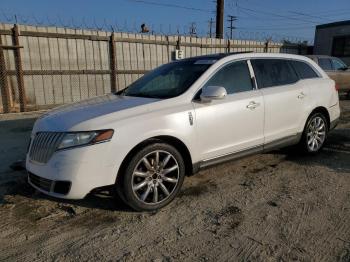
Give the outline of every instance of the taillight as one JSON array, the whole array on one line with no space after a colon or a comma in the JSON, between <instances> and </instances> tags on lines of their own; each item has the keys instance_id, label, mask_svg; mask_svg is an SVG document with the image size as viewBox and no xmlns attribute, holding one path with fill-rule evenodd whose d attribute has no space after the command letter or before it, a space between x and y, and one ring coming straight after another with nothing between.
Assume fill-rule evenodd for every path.
<instances>
[{"instance_id":1,"label":"taillight","mask_svg":"<svg viewBox=\"0 0 350 262\"><path fill-rule=\"evenodd\" d=\"M335 87L334 85L336 91L340 90L339 89L339 87L337 83L335 83Z\"/></svg>"}]
</instances>

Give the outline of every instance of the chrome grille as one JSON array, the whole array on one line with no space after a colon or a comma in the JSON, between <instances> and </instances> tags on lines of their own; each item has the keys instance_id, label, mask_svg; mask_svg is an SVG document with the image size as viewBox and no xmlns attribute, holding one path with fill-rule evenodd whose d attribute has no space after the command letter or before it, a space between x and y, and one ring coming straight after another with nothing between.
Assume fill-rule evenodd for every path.
<instances>
[{"instance_id":1,"label":"chrome grille","mask_svg":"<svg viewBox=\"0 0 350 262\"><path fill-rule=\"evenodd\" d=\"M41 163L47 163L59 145L64 135L64 133L56 132L38 132L34 138L30 148L29 156L31 160Z\"/></svg>"}]
</instances>

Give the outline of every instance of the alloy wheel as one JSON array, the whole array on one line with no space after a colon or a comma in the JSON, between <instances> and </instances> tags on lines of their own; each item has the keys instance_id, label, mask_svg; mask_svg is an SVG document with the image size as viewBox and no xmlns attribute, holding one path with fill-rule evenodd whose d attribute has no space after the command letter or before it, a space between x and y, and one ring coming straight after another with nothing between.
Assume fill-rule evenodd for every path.
<instances>
[{"instance_id":1,"label":"alloy wheel","mask_svg":"<svg viewBox=\"0 0 350 262\"><path fill-rule=\"evenodd\" d=\"M164 201L174 192L179 180L180 172L178 163L173 155L167 151L159 150L155 150L144 156L137 164L132 175L132 190L138 200L146 204L158 204Z\"/></svg>"},{"instance_id":2,"label":"alloy wheel","mask_svg":"<svg viewBox=\"0 0 350 262\"><path fill-rule=\"evenodd\" d=\"M323 118L318 116L314 118L313 118L310 123L307 130L307 145L310 151L315 152L319 150L322 146L325 140L326 136L326 129L327 127L325 122Z\"/></svg>"}]
</instances>

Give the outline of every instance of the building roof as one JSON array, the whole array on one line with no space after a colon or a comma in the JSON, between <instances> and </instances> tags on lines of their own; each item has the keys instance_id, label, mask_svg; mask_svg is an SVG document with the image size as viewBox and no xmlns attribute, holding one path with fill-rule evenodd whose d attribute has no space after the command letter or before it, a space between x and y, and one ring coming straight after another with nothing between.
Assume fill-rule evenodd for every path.
<instances>
[{"instance_id":1,"label":"building roof","mask_svg":"<svg viewBox=\"0 0 350 262\"><path fill-rule=\"evenodd\" d=\"M321 29L334 27L341 26L350 26L350 20L344 20L346 21L341 21L324 24L318 25L317 24L316 29Z\"/></svg>"}]
</instances>

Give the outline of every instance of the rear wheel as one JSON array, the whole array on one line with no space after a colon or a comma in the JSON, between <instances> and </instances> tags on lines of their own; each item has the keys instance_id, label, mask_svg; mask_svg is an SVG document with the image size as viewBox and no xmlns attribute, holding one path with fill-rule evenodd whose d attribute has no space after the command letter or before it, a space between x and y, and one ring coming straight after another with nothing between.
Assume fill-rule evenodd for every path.
<instances>
[{"instance_id":1,"label":"rear wheel","mask_svg":"<svg viewBox=\"0 0 350 262\"><path fill-rule=\"evenodd\" d=\"M325 116L321 113L314 113L309 117L304 130L301 142L301 146L302 146L305 152L313 154L319 152L322 148L327 138L328 132L328 124Z\"/></svg>"},{"instance_id":2,"label":"rear wheel","mask_svg":"<svg viewBox=\"0 0 350 262\"><path fill-rule=\"evenodd\" d=\"M163 143L155 143L145 147L133 156L128 164L119 188L124 200L129 206L138 211L152 211L160 209L171 202L177 195L182 185L185 174L185 167L184 162L179 152L173 146Z\"/></svg>"}]
</instances>

